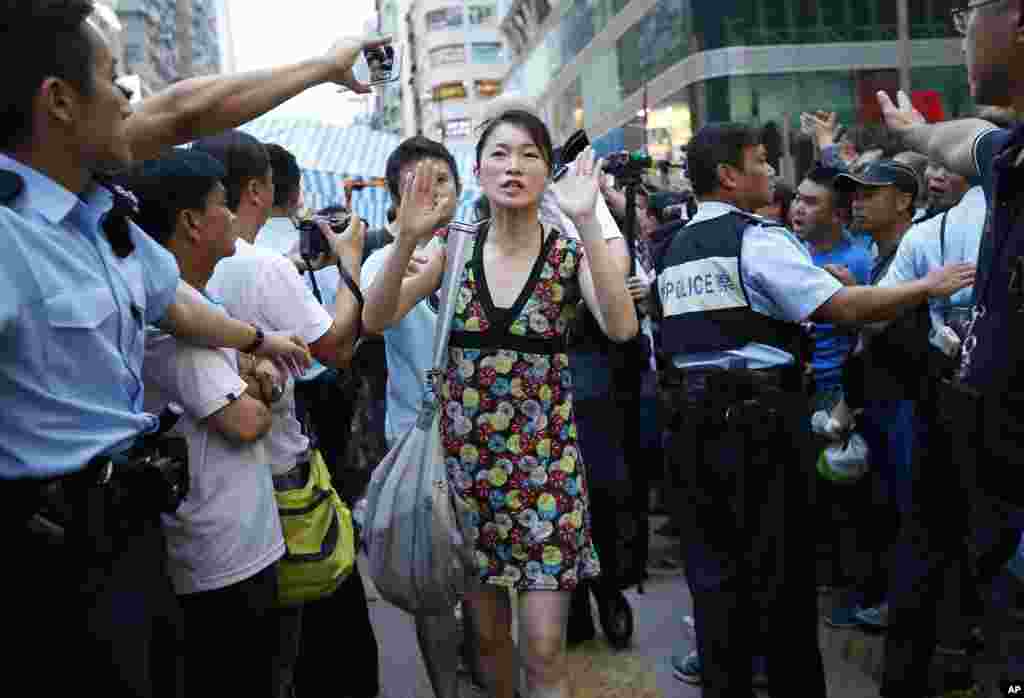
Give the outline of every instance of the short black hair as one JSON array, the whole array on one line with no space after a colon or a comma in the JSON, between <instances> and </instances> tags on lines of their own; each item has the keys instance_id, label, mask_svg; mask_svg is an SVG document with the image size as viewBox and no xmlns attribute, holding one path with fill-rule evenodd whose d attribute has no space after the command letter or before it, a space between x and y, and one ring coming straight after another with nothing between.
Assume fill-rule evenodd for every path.
<instances>
[{"instance_id":1,"label":"short black hair","mask_svg":"<svg viewBox=\"0 0 1024 698\"><path fill-rule=\"evenodd\" d=\"M447 164L452 174L457 192L461 194L461 183L455 158L449 150L441 143L422 136L416 136L405 140L388 156L385 173L388 187L395 207L401 202L402 185L400 179L401 170L408 165L429 159L441 160Z\"/></svg>"},{"instance_id":2,"label":"short black hair","mask_svg":"<svg viewBox=\"0 0 1024 698\"><path fill-rule=\"evenodd\" d=\"M271 162L263 144L253 136L238 130L229 130L216 135L201 139L192 144L192 149L204 152L221 162L227 173L223 182L227 192L228 207L236 213L240 203L242 189L249 181L266 177Z\"/></svg>"},{"instance_id":3,"label":"short black hair","mask_svg":"<svg viewBox=\"0 0 1024 698\"><path fill-rule=\"evenodd\" d=\"M549 130L544 122L537 116L529 111L521 110L509 110L484 123L482 132L476 146L476 165L480 165L484 147L496 128L502 124L509 124L520 127L526 131L535 145L540 149L549 169L553 168L555 160L553 144Z\"/></svg>"},{"instance_id":4,"label":"short black hair","mask_svg":"<svg viewBox=\"0 0 1024 698\"><path fill-rule=\"evenodd\" d=\"M851 198L850 193L836 186L836 178L845 172L844 169L820 164L816 164L805 174L803 180L810 181L817 185L828 189L831 195L833 209L845 210L851 207Z\"/></svg>"},{"instance_id":5,"label":"short black hair","mask_svg":"<svg viewBox=\"0 0 1024 698\"><path fill-rule=\"evenodd\" d=\"M273 205L278 208L286 208L290 205L301 189L301 170L297 160L293 154L282 146L275 143L265 143L264 146L272 169L275 190Z\"/></svg>"},{"instance_id":6,"label":"short black hair","mask_svg":"<svg viewBox=\"0 0 1024 698\"><path fill-rule=\"evenodd\" d=\"M742 169L744 162L744 152L746 148L762 145L762 139L760 131L750 126L739 123L712 123L701 128L687 146L687 156L686 171L694 192L699 197L711 195L720 185L718 171L719 165L726 164Z\"/></svg>"},{"instance_id":7,"label":"short black hair","mask_svg":"<svg viewBox=\"0 0 1024 698\"><path fill-rule=\"evenodd\" d=\"M93 43L85 22L94 9L92 0L0 0L0 15L3 27L0 31L0 64L6 66L3 88L0 92L0 150L10 151L27 142L32 135L33 100L42 83L48 78L56 77L67 81L86 96L90 96L94 89L92 69L95 58Z\"/></svg>"},{"instance_id":8,"label":"short black hair","mask_svg":"<svg viewBox=\"0 0 1024 698\"><path fill-rule=\"evenodd\" d=\"M159 242L166 246L174 233L180 213L184 210L204 210L210 194L227 173L224 166L217 160L203 152L176 148L162 157L137 164L118 177L118 183L133 192L139 201L139 211L133 217L138 226Z\"/></svg>"}]
</instances>

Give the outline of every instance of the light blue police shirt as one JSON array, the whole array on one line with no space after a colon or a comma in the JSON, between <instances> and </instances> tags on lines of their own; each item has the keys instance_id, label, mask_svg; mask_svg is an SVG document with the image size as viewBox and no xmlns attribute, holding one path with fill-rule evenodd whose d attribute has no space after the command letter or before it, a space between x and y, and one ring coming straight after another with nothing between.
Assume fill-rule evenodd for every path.
<instances>
[{"instance_id":1,"label":"light blue police shirt","mask_svg":"<svg viewBox=\"0 0 1024 698\"><path fill-rule=\"evenodd\" d=\"M940 235L943 215L933 217L910 228L902 239L893 260L878 286L891 286L923 278L931 271L945 265L964 262L977 263L987 212L987 204L983 188L976 186L968 190L959 203L949 210L946 226L944 254L940 244ZM952 308L966 309L972 305L973 286L959 291L950 298L934 299L930 300L930 314L935 331L946 324L945 314Z\"/></svg>"},{"instance_id":2,"label":"light blue police shirt","mask_svg":"<svg viewBox=\"0 0 1024 698\"><path fill-rule=\"evenodd\" d=\"M175 297L180 274L174 256L139 228L130 226L135 251L125 259L117 258L100 226L101 217L113 207L112 194L96 185L80 198L43 174L1 153L0 168L15 172L24 179L24 189L9 207L0 206L0 232L4 241L0 262L0 478L46 478L78 470L95 456L125 450L138 435L157 429L158 418L143 411L142 365L146 325L160 322Z\"/></svg>"},{"instance_id":3,"label":"light blue police shirt","mask_svg":"<svg viewBox=\"0 0 1024 698\"><path fill-rule=\"evenodd\" d=\"M752 310L782 321L803 322L842 288L841 283L825 270L815 266L808 250L793 233L780 226L759 226L753 224L744 231L741 253L741 272ZM730 359L745 360L746 368L758 370L793 364L794 357L784 350L758 343L751 343L739 349L722 352L707 352L675 355L672 362L676 367L693 369L703 366L727 366ZM726 202L701 202L696 214L687 225L708 221L739 210Z\"/></svg>"}]
</instances>

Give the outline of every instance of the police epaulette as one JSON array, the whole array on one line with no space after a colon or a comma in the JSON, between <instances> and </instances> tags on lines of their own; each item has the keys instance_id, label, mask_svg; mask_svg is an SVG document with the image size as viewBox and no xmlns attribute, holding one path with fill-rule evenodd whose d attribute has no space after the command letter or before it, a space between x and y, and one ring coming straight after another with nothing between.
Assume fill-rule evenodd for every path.
<instances>
[{"instance_id":1,"label":"police epaulette","mask_svg":"<svg viewBox=\"0 0 1024 698\"><path fill-rule=\"evenodd\" d=\"M0 170L0 205L8 206L17 198L24 188L24 183L22 177L15 172L7 170Z\"/></svg>"}]
</instances>

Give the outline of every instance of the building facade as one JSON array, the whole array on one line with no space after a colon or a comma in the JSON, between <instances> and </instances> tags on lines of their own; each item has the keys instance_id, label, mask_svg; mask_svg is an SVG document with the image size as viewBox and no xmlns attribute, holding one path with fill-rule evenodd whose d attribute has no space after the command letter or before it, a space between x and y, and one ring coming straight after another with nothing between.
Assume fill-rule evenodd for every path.
<instances>
[{"instance_id":1,"label":"building facade","mask_svg":"<svg viewBox=\"0 0 1024 698\"><path fill-rule=\"evenodd\" d=\"M894 92L900 85L900 67L908 64L911 90L937 92L947 119L973 111L950 12L957 0L516 0L500 23L512 58L504 88L538 101L558 144L582 127L592 139L616 148L647 148L656 159L678 161L693 132L709 121L742 121L765 127L770 149L789 180L808 163L810 145L799 131L799 113L819 109L834 110L845 125L879 120L874 93L881 88ZM907 2L906 40L901 42L899 2Z\"/></svg>"},{"instance_id":2,"label":"building facade","mask_svg":"<svg viewBox=\"0 0 1024 698\"><path fill-rule=\"evenodd\" d=\"M376 97L375 111L376 115L375 126L380 130L400 136L403 131L402 104L404 94L407 90L409 81L408 64L404 64L400 80L375 89ZM400 20L402 3L398 0L376 0L376 7L378 24L375 28L380 34L396 37L401 45L402 26Z\"/></svg>"},{"instance_id":3,"label":"building facade","mask_svg":"<svg viewBox=\"0 0 1024 698\"><path fill-rule=\"evenodd\" d=\"M472 144L482 105L502 92L502 80L508 70L508 56L499 27L499 15L505 11L506 0L408 0L400 9L405 49L405 75L403 79L403 129L406 135L421 134L453 146Z\"/></svg>"},{"instance_id":4,"label":"building facade","mask_svg":"<svg viewBox=\"0 0 1024 698\"><path fill-rule=\"evenodd\" d=\"M125 72L137 75L148 90L157 91L178 80L199 75L219 73L222 69L222 47L220 37L225 29L226 14L221 15L227 4L213 0L110 0L122 25L123 62Z\"/></svg>"}]
</instances>

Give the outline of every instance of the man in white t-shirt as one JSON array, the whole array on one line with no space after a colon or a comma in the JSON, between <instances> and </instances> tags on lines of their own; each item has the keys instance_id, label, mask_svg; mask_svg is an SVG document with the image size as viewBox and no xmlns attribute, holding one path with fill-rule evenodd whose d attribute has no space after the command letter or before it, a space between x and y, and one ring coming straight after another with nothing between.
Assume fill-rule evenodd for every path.
<instances>
[{"instance_id":1,"label":"man in white t-shirt","mask_svg":"<svg viewBox=\"0 0 1024 698\"><path fill-rule=\"evenodd\" d=\"M346 675L345 692L349 698L376 698L380 691L379 652L360 571L356 569L330 596L305 605L300 614L284 611L288 632L298 636L298 653L291 676L295 694L302 695L317 691L322 680L319 668L334 661L337 618L344 618L350 667ZM297 415L310 439L324 459L330 471L333 485L343 499L351 505L364 489L369 467L360 472L348 444L355 436L352 426L359 396L360 382L367 379L362 364L355 358L349 374L343 378L334 370L318 362L296 382L294 396ZM299 232L294 221L303 207L300 166L294 155L280 144L264 143L273 170L274 201L269 220L257 234L254 245L287 257L303 277L303 281L329 314L334 312L338 292L352 297L336 267L330 266L309 273L299 250ZM319 210L318 215L332 215L342 210ZM297 647L293 636L285 639L289 648ZM371 349L371 343L362 342L360 352ZM374 466L384 456L385 450L372 461ZM367 236L367 245L374 238L372 233Z\"/></svg>"},{"instance_id":2,"label":"man in white t-shirt","mask_svg":"<svg viewBox=\"0 0 1024 698\"><path fill-rule=\"evenodd\" d=\"M191 149L207 153L222 163L227 171L224 183L228 193L228 205L236 215L237 254L219 263L207 287L210 297L223 305L231 316L248 321L267 331L287 331L304 339L315 359L329 367L343 368L350 362L359 329L361 298L350 291L338 294L333 318L316 299L290 260L276 252L252 244L268 219L274 204L273 171L265 147L256 138L237 130L195 142ZM281 399L272 407L274 420L265 442L274 476L283 476L309 462L310 441L297 416L293 380L287 382ZM365 224L357 218L344 234L335 235L325 223L320 228L333 252L317 262L336 265L340 276L359 279ZM290 692L299 650L301 607L278 610L281 627L281 643L275 663L282 677L281 692Z\"/></svg>"},{"instance_id":3,"label":"man in white t-shirt","mask_svg":"<svg viewBox=\"0 0 1024 698\"><path fill-rule=\"evenodd\" d=\"M238 236L236 255L219 263L207 288L209 296L224 306L232 317L248 321L267 331L290 331L306 341L314 357L324 365L341 368L350 361L359 323L359 300L351 293L339 294L333 318L316 300L290 261L281 254L253 245L256 236L267 221L274 202L273 172L265 148L257 139L238 131L229 132L196 142L192 148L207 153L225 165L229 206L236 215L235 230ZM295 415L294 383L289 381L282 399L274 408L275 421L266 443L275 475L282 475L308 459L309 441ZM353 225L344 235L335 235L326 224L320 228L335 254L326 262L335 264L353 278L358 279L364 224L354 218Z\"/></svg>"},{"instance_id":4,"label":"man in white t-shirt","mask_svg":"<svg viewBox=\"0 0 1024 698\"><path fill-rule=\"evenodd\" d=\"M277 562L286 550L274 499L270 464L263 440L271 424L270 402L279 394L280 375L271 363L257 363L249 356L230 350L201 348L185 344L153 327L147 332L144 374L146 408L156 413L172 402L184 409L176 430L187 439L190 467L190 494L175 513L163 516L171 580L182 604L185 628L184 666L189 695L219 676L230 676L235 690L249 695L266 694L275 685L272 669L279 628L272 610L277 602ZM139 224L176 256L186 291L195 302L210 303L202 292L218 261L234 253L233 217L226 204L226 192L220 181L225 171L218 161L199 152L175 150L163 158L140 165L126 179L140 201Z\"/></svg>"}]
</instances>

